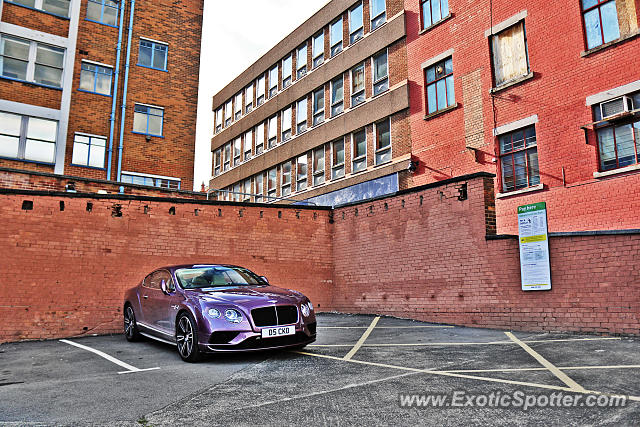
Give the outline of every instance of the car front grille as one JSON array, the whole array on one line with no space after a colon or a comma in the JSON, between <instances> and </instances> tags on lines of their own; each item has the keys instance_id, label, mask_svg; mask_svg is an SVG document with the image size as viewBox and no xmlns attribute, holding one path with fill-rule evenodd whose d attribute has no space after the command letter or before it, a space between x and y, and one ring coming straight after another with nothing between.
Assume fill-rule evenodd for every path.
<instances>
[{"instance_id":1,"label":"car front grille","mask_svg":"<svg viewBox=\"0 0 640 427\"><path fill-rule=\"evenodd\" d=\"M238 351L241 350L264 349L268 348L289 346L298 345L311 342L316 339L313 337L309 337L306 333L299 331L294 335L263 339L259 337L252 337L247 339L236 345L211 345L210 348L216 350Z\"/></svg>"},{"instance_id":2,"label":"car front grille","mask_svg":"<svg viewBox=\"0 0 640 427\"><path fill-rule=\"evenodd\" d=\"M271 306L254 309L251 312L254 323L257 327L273 326L293 324L297 322L298 318L298 311L296 306Z\"/></svg>"},{"instance_id":3,"label":"car front grille","mask_svg":"<svg viewBox=\"0 0 640 427\"><path fill-rule=\"evenodd\" d=\"M210 344L225 344L233 340L237 336L239 335L239 332L231 331L216 331L211 334L209 341Z\"/></svg>"}]
</instances>

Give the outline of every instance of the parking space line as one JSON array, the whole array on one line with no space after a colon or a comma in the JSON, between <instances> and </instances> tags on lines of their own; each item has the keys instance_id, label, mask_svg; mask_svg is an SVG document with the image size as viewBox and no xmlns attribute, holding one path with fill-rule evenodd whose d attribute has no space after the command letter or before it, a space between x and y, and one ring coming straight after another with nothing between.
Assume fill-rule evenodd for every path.
<instances>
[{"instance_id":1,"label":"parking space line","mask_svg":"<svg viewBox=\"0 0 640 427\"><path fill-rule=\"evenodd\" d=\"M236 408L236 410L250 409L262 407L269 405L278 404L284 402L323 395L346 390L353 388L365 386L382 382L417 374L419 372L410 372L406 373L360 383L350 384L334 389L298 395L277 400L264 402L258 404Z\"/></svg>"},{"instance_id":2,"label":"parking space line","mask_svg":"<svg viewBox=\"0 0 640 427\"><path fill-rule=\"evenodd\" d=\"M412 329L417 328L415 329L422 328L453 328L456 326L442 325L422 325L418 326L377 326L377 329ZM320 326L316 329L367 329L369 326Z\"/></svg>"},{"instance_id":3,"label":"parking space line","mask_svg":"<svg viewBox=\"0 0 640 427\"><path fill-rule=\"evenodd\" d=\"M78 343L63 339L60 340L60 342L77 347L95 354L113 363L128 370L124 371L118 372L118 374L127 374L129 373L156 370L161 369L158 367L141 369L137 368L103 352L85 345L79 344Z\"/></svg>"},{"instance_id":4,"label":"parking space line","mask_svg":"<svg viewBox=\"0 0 640 427\"><path fill-rule=\"evenodd\" d=\"M594 394L621 397L625 397L629 400L640 402L640 396L623 395L614 393L608 393L584 389L576 390L566 387L518 381L494 378L468 375L443 371L439 371L406 367L395 365L386 364L362 361L352 359L348 360L338 357L313 353L301 351L297 351L296 353L315 357L331 359L343 362L390 368L415 372L419 372L427 374L445 376L477 380L482 381L500 383L533 387L545 389L564 391L569 391L584 394Z\"/></svg>"},{"instance_id":5,"label":"parking space line","mask_svg":"<svg viewBox=\"0 0 640 427\"><path fill-rule=\"evenodd\" d=\"M362 347L389 347L418 346L455 346L478 345L516 345L517 343L510 341L493 341L489 342L446 342L424 343L391 343L369 344L363 344ZM521 340L525 343L547 343L562 342L585 341L608 340L621 340L621 338L615 337L604 337L602 338L585 338L563 339L533 340ZM306 347L351 347L351 344L311 344ZM376 326L376 329L383 328Z\"/></svg>"},{"instance_id":6,"label":"parking space line","mask_svg":"<svg viewBox=\"0 0 640 427\"><path fill-rule=\"evenodd\" d=\"M372 321L370 325L350 351L344 356L344 360L350 360L357 352L364 343L373 330L380 319L380 316L376 316Z\"/></svg>"},{"instance_id":7,"label":"parking space line","mask_svg":"<svg viewBox=\"0 0 640 427\"><path fill-rule=\"evenodd\" d=\"M470 373L497 372L495 373L504 372L538 371L543 371L548 369L540 366L535 368L515 368L493 369L478 369L456 370L449 370L441 371L439 372L462 373ZM558 367L557 368L562 371L567 370L581 370L612 369L640 369L640 365L606 365L602 366L580 366Z\"/></svg>"},{"instance_id":8,"label":"parking space line","mask_svg":"<svg viewBox=\"0 0 640 427\"><path fill-rule=\"evenodd\" d=\"M512 341L516 343L541 364L545 367L559 379L567 385L573 391L584 391L584 388L581 386L541 355L535 351L525 343L524 343L517 338L510 332L504 332Z\"/></svg>"}]
</instances>

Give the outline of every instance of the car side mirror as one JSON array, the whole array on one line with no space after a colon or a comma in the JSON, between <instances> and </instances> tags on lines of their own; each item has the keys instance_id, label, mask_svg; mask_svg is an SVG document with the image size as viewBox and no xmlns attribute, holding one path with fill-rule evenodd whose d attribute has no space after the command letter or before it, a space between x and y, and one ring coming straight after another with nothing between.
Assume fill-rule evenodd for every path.
<instances>
[{"instance_id":1,"label":"car side mirror","mask_svg":"<svg viewBox=\"0 0 640 427\"><path fill-rule=\"evenodd\" d=\"M167 285L165 279L161 280L161 289L164 294L168 294L168 290Z\"/></svg>"},{"instance_id":2,"label":"car side mirror","mask_svg":"<svg viewBox=\"0 0 640 427\"><path fill-rule=\"evenodd\" d=\"M259 277L267 283L269 283L269 281L266 276L261 276Z\"/></svg>"}]
</instances>

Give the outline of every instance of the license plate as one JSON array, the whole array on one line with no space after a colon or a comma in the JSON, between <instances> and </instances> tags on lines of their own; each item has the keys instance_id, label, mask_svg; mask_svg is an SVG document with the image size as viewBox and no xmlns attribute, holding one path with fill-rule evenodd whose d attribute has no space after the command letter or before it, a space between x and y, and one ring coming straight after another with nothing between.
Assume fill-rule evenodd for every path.
<instances>
[{"instance_id":1,"label":"license plate","mask_svg":"<svg viewBox=\"0 0 640 427\"><path fill-rule=\"evenodd\" d=\"M295 335L295 326L285 326L281 327L267 328L261 330L262 338L279 337L277 336Z\"/></svg>"}]
</instances>

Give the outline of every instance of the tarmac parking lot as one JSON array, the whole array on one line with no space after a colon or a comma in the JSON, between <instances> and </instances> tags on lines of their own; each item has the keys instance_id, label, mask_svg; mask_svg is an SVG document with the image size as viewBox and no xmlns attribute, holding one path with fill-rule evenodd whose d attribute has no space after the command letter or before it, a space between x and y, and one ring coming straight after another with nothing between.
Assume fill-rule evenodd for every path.
<instances>
[{"instance_id":1,"label":"tarmac parking lot","mask_svg":"<svg viewBox=\"0 0 640 427\"><path fill-rule=\"evenodd\" d=\"M640 421L640 340L629 338L566 334L526 333L456 327L377 316L333 314L319 314L318 319L318 340L304 350L211 356L196 365L182 362L174 347L149 340L130 344L121 336L96 336L36 342L0 344L0 424L7 425L293 425L316 424L331 425L467 424L528 425L607 424L638 425Z\"/></svg>"}]
</instances>

